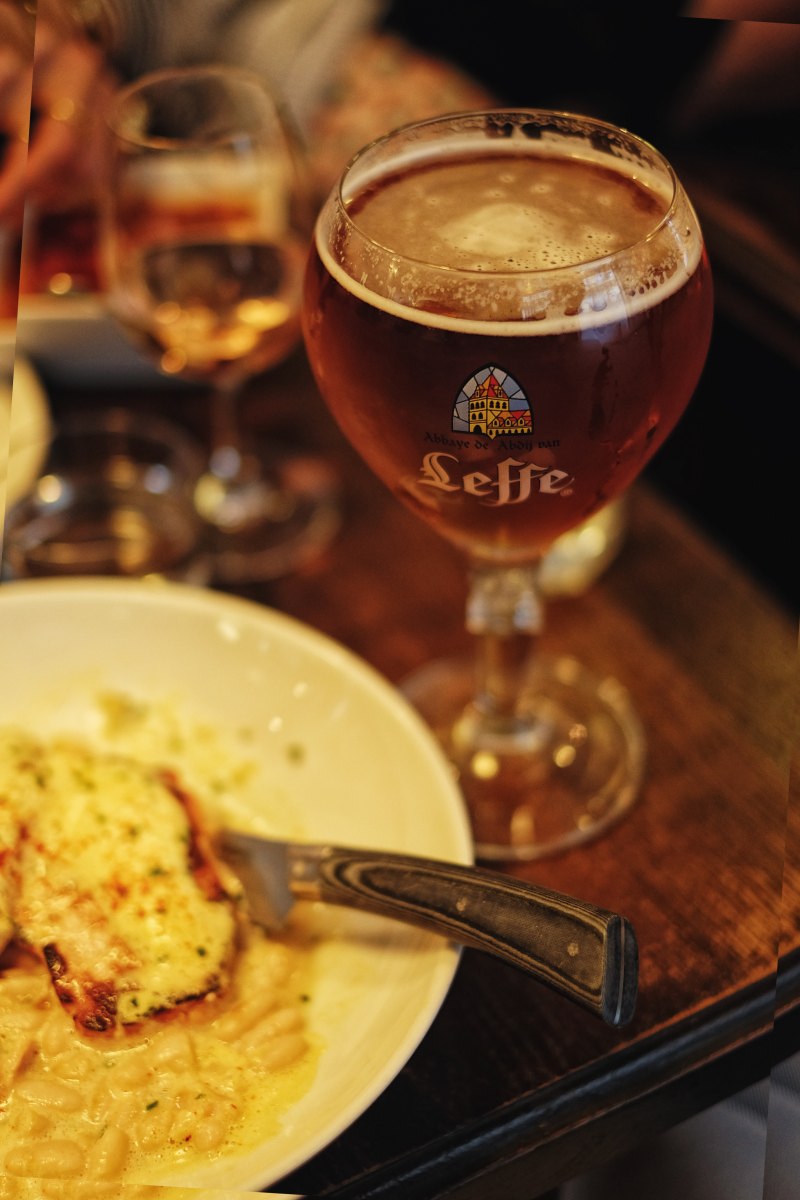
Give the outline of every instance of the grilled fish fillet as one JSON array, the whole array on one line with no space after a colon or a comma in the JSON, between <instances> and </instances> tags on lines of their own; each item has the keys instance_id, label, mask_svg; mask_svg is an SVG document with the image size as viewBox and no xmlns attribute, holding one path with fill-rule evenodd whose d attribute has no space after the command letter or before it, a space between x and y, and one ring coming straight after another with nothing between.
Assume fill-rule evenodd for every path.
<instances>
[{"instance_id":1,"label":"grilled fish fillet","mask_svg":"<svg viewBox=\"0 0 800 1200\"><path fill-rule=\"evenodd\" d=\"M136 1022L225 988L236 941L236 910L213 861L194 804L171 773L118 756L101 754L67 740L46 745L23 733L0 730L0 948L11 939L29 948L46 962L56 993L80 1030L96 1033Z\"/></svg>"}]
</instances>

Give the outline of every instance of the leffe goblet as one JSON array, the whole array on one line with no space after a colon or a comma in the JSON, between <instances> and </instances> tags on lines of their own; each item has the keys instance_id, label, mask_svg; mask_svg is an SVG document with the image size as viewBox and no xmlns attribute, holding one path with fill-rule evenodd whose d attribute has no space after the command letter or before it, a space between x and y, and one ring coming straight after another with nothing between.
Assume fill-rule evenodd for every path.
<instances>
[{"instance_id":1,"label":"leffe goblet","mask_svg":"<svg viewBox=\"0 0 800 1200\"><path fill-rule=\"evenodd\" d=\"M570 656L550 657L536 651L544 620L536 567L554 541L626 490L674 427L697 385L707 352L712 316L710 276L697 216L671 166L652 146L623 129L580 115L534 110L502 110L449 115L402 128L369 145L350 162L321 212L306 279L304 329L308 354L321 390L346 436L382 480L418 515L465 554L470 568L466 620L478 649L473 661L435 661L407 680L404 689L435 730L456 767L472 819L477 854L484 859L533 859L594 838L630 809L641 787L645 738L627 690L611 678L598 679Z\"/></svg>"}]
</instances>

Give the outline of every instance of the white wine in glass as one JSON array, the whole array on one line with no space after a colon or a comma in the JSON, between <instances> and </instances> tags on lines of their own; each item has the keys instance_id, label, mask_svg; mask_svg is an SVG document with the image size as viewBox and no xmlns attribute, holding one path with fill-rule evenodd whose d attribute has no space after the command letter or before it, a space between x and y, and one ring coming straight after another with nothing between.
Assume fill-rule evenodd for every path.
<instances>
[{"instance_id":1,"label":"white wine in glass","mask_svg":"<svg viewBox=\"0 0 800 1200\"><path fill-rule=\"evenodd\" d=\"M300 340L301 279L311 230L310 209L292 138L276 102L256 77L232 67L170 69L145 76L120 92L111 115L112 144L103 223L108 302L116 320L165 374L209 384L212 390L211 454L197 491L198 507L211 528L215 579L224 582L273 577L291 569L330 540L339 521L334 486L328 465L301 451L303 470L292 470L285 450L258 446L242 430L238 399L243 383L284 359Z\"/></svg>"}]
</instances>

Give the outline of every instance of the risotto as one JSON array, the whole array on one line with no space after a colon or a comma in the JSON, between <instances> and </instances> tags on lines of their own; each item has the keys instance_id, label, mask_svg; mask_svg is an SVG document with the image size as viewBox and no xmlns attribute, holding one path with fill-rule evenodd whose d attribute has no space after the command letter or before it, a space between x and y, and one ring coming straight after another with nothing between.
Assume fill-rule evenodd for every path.
<instances>
[{"instance_id":1,"label":"risotto","mask_svg":"<svg viewBox=\"0 0 800 1200\"><path fill-rule=\"evenodd\" d=\"M183 1171L246 1150L277 1131L283 1116L313 1081L317 1049L305 1015L312 981L308 940L299 924L283 938L268 936L248 920L233 880L209 872L214 859L198 850L198 828L172 783L184 766L206 822L222 820L248 775L248 761L226 755L207 731L186 732L167 707L156 710L121 697L102 699L102 743L80 744L68 739L37 740L15 729L0 732L0 1200L46 1196L120 1196L120 1184L177 1183ZM96 980L98 970L80 960L91 952L103 966L102 1005L87 980ZM32 843L38 853L23 860L19 846ZM208 794L198 795L199 779L207 781Z\"/></svg>"}]
</instances>

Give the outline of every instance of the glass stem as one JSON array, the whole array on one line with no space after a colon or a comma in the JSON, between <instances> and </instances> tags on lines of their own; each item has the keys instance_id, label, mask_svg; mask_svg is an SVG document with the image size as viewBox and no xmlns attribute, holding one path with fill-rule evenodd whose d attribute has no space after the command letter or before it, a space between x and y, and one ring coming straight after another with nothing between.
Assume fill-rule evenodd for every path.
<instances>
[{"instance_id":1,"label":"glass stem","mask_svg":"<svg viewBox=\"0 0 800 1200\"><path fill-rule=\"evenodd\" d=\"M209 463L212 474L227 484L235 483L243 474L244 460L241 432L238 416L238 405L240 390L240 383L234 379L221 381L216 385L211 398L210 425L211 450Z\"/></svg>"},{"instance_id":2,"label":"glass stem","mask_svg":"<svg viewBox=\"0 0 800 1200\"><path fill-rule=\"evenodd\" d=\"M543 624L543 607L537 583L538 565L500 566L481 564L472 564L466 614L466 628L476 639L476 687L474 706L482 725L497 734L514 733L524 723L519 715L519 703L524 679Z\"/></svg>"}]
</instances>

